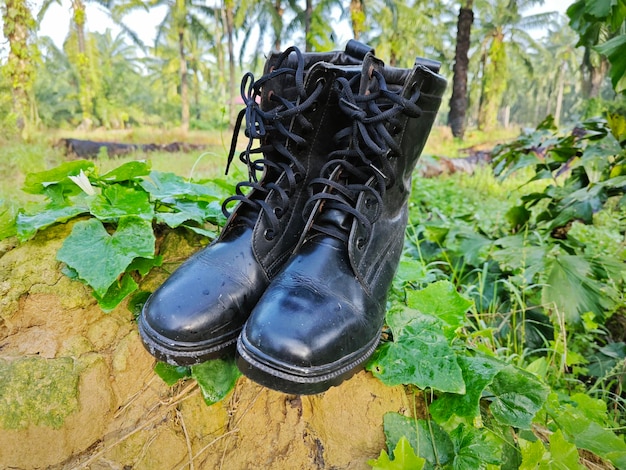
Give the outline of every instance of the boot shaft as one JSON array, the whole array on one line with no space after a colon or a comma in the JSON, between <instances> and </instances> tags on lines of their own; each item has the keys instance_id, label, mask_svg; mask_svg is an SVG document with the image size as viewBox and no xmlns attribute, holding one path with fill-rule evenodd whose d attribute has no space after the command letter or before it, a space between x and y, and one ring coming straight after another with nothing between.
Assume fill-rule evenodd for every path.
<instances>
[{"instance_id":1,"label":"boot shaft","mask_svg":"<svg viewBox=\"0 0 626 470\"><path fill-rule=\"evenodd\" d=\"M297 244L304 224L302 210L306 200L309 181L316 176L334 148L332 140L328 138L347 125L346 117L339 112L337 95L334 85L338 77L350 77L359 73L364 55L370 52L371 48L355 41L349 41L345 51L328 53L300 53L295 47L269 56L264 75L255 82L251 74L246 75L242 83L242 97L246 105L239 118L246 118L246 134L250 140L246 149L239 157L248 167L250 180L237 185L237 195L228 199L225 204L234 201L240 202L233 212L222 234L222 239L226 238L233 229L244 224L253 226L253 248L257 261L266 271L270 279L278 272ZM254 138L261 142L258 148L251 148ZM234 143L229 158L230 163L234 153Z\"/></svg>"},{"instance_id":2,"label":"boot shaft","mask_svg":"<svg viewBox=\"0 0 626 470\"><path fill-rule=\"evenodd\" d=\"M311 213L301 244L319 235L345 239L352 269L364 288L375 298L384 298L396 270L403 249L404 235L408 217L407 203L411 187L411 176L434 122L446 84L445 79L438 74L438 63L424 59L417 59L413 69L388 68L370 53L364 59L360 77L337 82L341 112L348 117L348 126L338 133L343 145L333 153L331 161L324 167L321 178L313 181L313 194L307 206Z\"/></svg>"}]
</instances>

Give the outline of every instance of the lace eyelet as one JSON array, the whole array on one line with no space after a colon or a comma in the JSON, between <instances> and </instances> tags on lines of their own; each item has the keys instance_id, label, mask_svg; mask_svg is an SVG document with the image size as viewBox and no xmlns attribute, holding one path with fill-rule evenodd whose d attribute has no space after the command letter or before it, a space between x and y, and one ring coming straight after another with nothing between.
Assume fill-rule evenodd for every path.
<instances>
[{"instance_id":1,"label":"lace eyelet","mask_svg":"<svg viewBox=\"0 0 626 470\"><path fill-rule=\"evenodd\" d=\"M360 251L364 249L366 241L364 237L358 237L356 241L356 248Z\"/></svg>"},{"instance_id":2,"label":"lace eyelet","mask_svg":"<svg viewBox=\"0 0 626 470\"><path fill-rule=\"evenodd\" d=\"M281 219L283 216L285 212L284 211L281 207L275 207L273 210L274 213L278 219Z\"/></svg>"},{"instance_id":3,"label":"lace eyelet","mask_svg":"<svg viewBox=\"0 0 626 470\"><path fill-rule=\"evenodd\" d=\"M275 231L272 229L266 229L264 232L264 238L268 241L270 241L274 239L275 237Z\"/></svg>"}]
</instances>

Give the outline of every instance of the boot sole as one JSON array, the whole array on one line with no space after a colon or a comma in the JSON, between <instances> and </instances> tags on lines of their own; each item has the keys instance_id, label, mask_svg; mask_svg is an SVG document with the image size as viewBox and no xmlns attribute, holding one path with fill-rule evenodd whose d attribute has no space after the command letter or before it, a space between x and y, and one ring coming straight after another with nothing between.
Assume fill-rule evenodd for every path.
<instances>
[{"instance_id":1,"label":"boot sole","mask_svg":"<svg viewBox=\"0 0 626 470\"><path fill-rule=\"evenodd\" d=\"M165 337L159 334L145 322L143 316L140 316L137 322L140 336L142 342L147 351L159 361L163 362L176 366L188 366L227 356L234 356L237 338L241 330L241 328L221 337L202 342L178 342Z\"/></svg>"},{"instance_id":2,"label":"boot sole","mask_svg":"<svg viewBox=\"0 0 626 470\"><path fill-rule=\"evenodd\" d=\"M303 395L309 395L321 393L332 387L337 386L364 368L366 362L375 351L380 339L380 333L370 343L360 350L330 365L309 367L300 367L277 362L266 357L259 351L249 345L242 334L237 341L236 362L241 373L255 382L268 388L288 394Z\"/></svg>"}]
</instances>

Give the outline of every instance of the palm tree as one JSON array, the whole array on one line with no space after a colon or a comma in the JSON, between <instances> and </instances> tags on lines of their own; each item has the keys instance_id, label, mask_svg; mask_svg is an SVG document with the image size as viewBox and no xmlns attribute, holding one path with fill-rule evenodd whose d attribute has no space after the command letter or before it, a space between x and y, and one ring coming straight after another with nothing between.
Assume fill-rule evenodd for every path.
<instances>
[{"instance_id":1,"label":"palm tree","mask_svg":"<svg viewBox=\"0 0 626 470\"><path fill-rule=\"evenodd\" d=\"M350 0L349 10L350 16L350 21L354 39L359 39L365 30L366 17L365 4L364 0Z\"/></svg>"},{"instance_id":2,"label":"palm tree","mask_svg":"<svg viewBox=\"0 0 626 470\"><path fill-rule=\"evenodd\" d=\"M442 8L441 2L414 2L410 4L404 0L372 0L368 5L368 15L366 19L368 32L363 35L365 41L375 47L378 55L386 58L389 65L408 67L412 66L416 56L428 57L438 59L443 59L445 50L449 47L443 45L448 36L447 30L445 9Z\"/></svg>"},{"instance_id":3,"label":"palm tree","mask_svg":"<svg viewBox=\"0 0 626 470\"><path fill-rule=\"evenodd\" d=\"M99 77L100 69L94 61L94 46L89 44L86 29L87 18L85 0L71 0L71 12L70 31L66 43L66 52L70 61L76 69L79 86L78 94L82 112L81 126L89 128L97 118L96 103L99 98ZM121 14L134 8L140 7L145 9L146 7L142 0L123 0L123 2L116 2L112 0L87 0L97 2L114 22L118 26L135 42L143 47L133 30L123 23L121 19ZM37 16L37 24L41 23L50 6L54 3L61 5L61 0L43 0Z\"/></svg>"},{"instance_id":4,"label":"palm tree","mask_svg":"<svg viewBox=\"0 0 626 470\"><path fill-rule=\"evenodd\" d=\"M490 130L496 126L498 114L509 76L508 61L511 55L524 55L539 47L526 30L533 28L546 27L555 17L556 13L542 13L524 17L523 12L530 7L538 3L542 3L542 0L495 0L485 3L478 15L478 21L480 29L479 37L484 38L480 45L481 87L478 116L478 128L482 130Z\"/></svg>"},{"instance_id":5,"label":"palm tree","mask_svg":"<svg viewBox=\"0 0 626 470\"><path fill-rule=\"evenodd\" d=\"M167 12L158 28L155 48L163 47L163 40L167 32L173 37L177 45L179 78L179 92L181 103L180 119L181 123L180 127L183 133L188 132L190 117L190 108L188 74L188 61L186 43L190 34L200 35L210 40L213 36L209 25L214 25L215 9L198 0L157 0L150 6L154 7L166 5Z\"/></svg>"},{"instance_id":6,"label":"palm tree","mask_svg":"<svg viewBox=\"0 0 626 470\"><path fill-rule=\"evenodd\" d=\"M467 106L468 106L467 86L469 62L470 37L472 24L474 19L473 4L473 0L466 0L461 3L458 16L456 42L455 58L453 70L452 93L450 101L450 109L448 117L448 123L451 129L453 136L458 138L463 139L465 131Z\"/></svg>"},{"instance_id":7,"label":"palm tree","mask_svg":"<svg viewBox=\"0 0 626 470\"><path fill-rule=\"evenodd\" d=\"M11 85L12 105L12 111L14 115L17 129L22 133L27 132L28 126L31 121L31 94L35 71L33 56L33 50L30 43L35 24L33 17L30 11L26 0L6 0L2 9L3 33L9 43L9 51L6 68Z\"/></svg>"}]
</instances>

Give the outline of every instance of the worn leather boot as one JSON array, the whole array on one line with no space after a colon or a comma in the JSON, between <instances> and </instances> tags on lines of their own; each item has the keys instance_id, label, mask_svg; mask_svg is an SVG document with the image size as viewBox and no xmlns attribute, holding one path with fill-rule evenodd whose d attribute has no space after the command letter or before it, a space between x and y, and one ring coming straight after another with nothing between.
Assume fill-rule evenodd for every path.
<instances>
[{"instance_id":1,"label":"worn leather boot","mask_svg":"<svg viewBox=\"0 0 626 470\"><path fill-rule=\"evenodd\" d=\"M330 64L338 64L349 69L351 65L360 65L364 56L372 48L352 40L343 52L319 53L301 53L296 47L270 56L266 63L264 75L256 82L250 73L242 80L242 94L246 107L239 115L226 170L233 159L237 133L245 115L249 144L239 158L248 166L249 180L238 184L235 195L226 200L223 207L229 218L220 236L216 241L187 260L148 299L138 320L139 331L145 347L159 360L176 365L188 365L219 357L229 352L233 353L237 338L252 309L271 280L281 269L297 244L306 221L302 217L302 211L308 196L307 187L311 179L318 175L332 147L328 136L334 135L343 123L331 116L337 111L337 99L331 88L340 69L330 70ZM238 203L232 214L228 215L226 205ZM252 149L253 139L260 140L260 147Z\"/></svg>"},{"instance_id":2,"label":"worn leather boot","mask_svg":"<svg viewBox=\"0 0 626 470\"><path fill-rule=\"evenodd\" d=\"M362 74L356 79L337 78L341 114L349 118L349 125L335 136L342 142L331 155L319 176L311 182L312 194L305 209L311 213L306 229L296 254L272 282L254 309L238 340L237 364L243 374L263 385L286 393L299 394L320 393L348 378L363 365L377 347L384 321L386 297L401 256L408 216L407 202L411 186L411 175L431 129L447 82L438 73L439 63L419 58L412 69L387 68L369 53L364 61Z\"/></svg>"}]
</instances>

